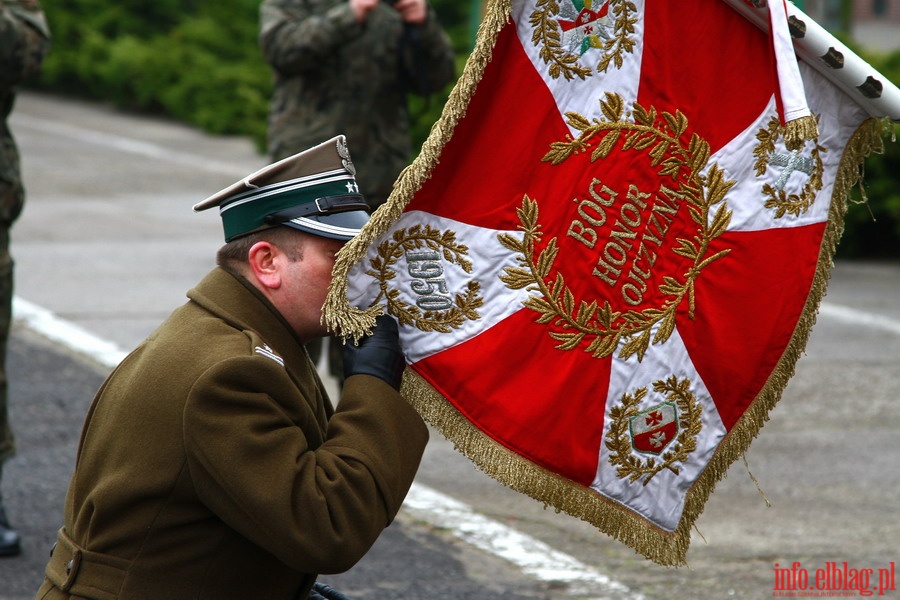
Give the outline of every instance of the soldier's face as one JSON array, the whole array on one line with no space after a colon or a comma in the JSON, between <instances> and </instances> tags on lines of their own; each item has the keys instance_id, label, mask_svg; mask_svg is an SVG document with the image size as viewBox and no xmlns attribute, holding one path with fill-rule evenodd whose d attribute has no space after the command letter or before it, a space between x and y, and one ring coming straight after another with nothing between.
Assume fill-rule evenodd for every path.
<instances>
[{"instance_id":1,"label":"soldier's face","mask_svg":"<svg viewBox=\"0 0 900 600\"><path fill-rule=\"evenodd\" d=\"M281 309L285 317L301 337L310 339L327 335L327 330L322 321L322 310L332 278L335 256L345 242L307 234L302 244L301 254L297 259L286 264L284 277L286 308Z\"/></svg>"}]
</instances>

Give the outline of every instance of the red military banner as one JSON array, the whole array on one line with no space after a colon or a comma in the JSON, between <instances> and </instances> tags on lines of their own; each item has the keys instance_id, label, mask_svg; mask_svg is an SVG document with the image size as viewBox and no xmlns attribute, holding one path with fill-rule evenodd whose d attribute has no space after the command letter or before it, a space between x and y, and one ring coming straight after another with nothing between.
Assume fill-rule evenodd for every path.
<instances>
[{"instance_id":1,"label":"red military banner","mask_svg":"<svg viewBox=\"0 0 900 600\"><path fill-rule=\"evenodd\" d=\"M807 342L842 227L845 200L865 154L879 147L884 126L862 92L849 92L792 55L776 57L768 31L748 17L763 9L715 0L665 1L516 0L490 3L473 53L441 117L414 163L402 174L389 201L339 257L326 310L328 324L347 334L359 335L382 309L398 319L408 365L402 394L481 469L511 487L594 525L661 565L684 564L692 526L717 481L747 449L781 395ZM868 74L892 94L895 88L875 72Z\"/></svg>"}]
</instances>

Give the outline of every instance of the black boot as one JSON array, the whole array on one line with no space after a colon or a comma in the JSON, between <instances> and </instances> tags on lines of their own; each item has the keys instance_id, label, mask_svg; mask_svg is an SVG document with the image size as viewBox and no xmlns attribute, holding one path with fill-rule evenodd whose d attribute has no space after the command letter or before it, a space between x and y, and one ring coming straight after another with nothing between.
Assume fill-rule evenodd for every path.
<instances>
[{"instance_id":1,"label":"black boot","mask_svg":"<svg viewBox=\"0 0 900 600\"><path fill-rule=\"evenodd\" d=\"M21 552L20 543L20 536L10 525L8 521L1 497L0 498L0 557L4 557L17 556ZM2 478L2 465L0 465L0 478Z\"/></svg>"}]
</instances>

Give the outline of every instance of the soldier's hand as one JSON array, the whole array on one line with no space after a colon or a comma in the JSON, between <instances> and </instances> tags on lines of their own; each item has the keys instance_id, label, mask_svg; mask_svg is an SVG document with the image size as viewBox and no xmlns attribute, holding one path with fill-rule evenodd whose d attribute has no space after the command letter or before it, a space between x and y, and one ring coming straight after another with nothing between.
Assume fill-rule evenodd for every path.
<instances>
[{"instance_id":1,"label":"soldier's hand","mask_svg":"<svg viewBox=\"0 0 900 600\"><path fill-rule=\"evenodd\" d=\"M377 6L381 0L349 0L351 9L358 22L362 22L366 20L368 13Z\"/></svg>"},{"instance_id":2,"label":"soldier's hand","mask_svg":"<svg viewBox=\"0 0 900 600\"><path fill-rule=\"evenodd\" d=\"M406 363L400 347L397 322L391 317L386 315L382 315L377 318L371 334L360 339L358 345L354 344L352 340L344 344L342 353L344 374L346 378L356 374L365 374L377 377L385 381L399 391L403 373Z\"/></svg>"}]
</instances>

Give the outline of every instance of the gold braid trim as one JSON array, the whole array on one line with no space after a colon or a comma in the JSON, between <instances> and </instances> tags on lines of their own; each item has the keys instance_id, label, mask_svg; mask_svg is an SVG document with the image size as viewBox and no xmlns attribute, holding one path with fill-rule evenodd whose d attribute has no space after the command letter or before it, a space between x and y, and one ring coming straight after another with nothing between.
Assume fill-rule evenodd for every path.
<instances>
[{"instance_id":1,"label":"gold braid trim","mask_svg":"<svg viewBox=\"0 0 900 600\"><path fill-rule=\"evenodd\" d=\"M834 185L828 221L820 250L815 276L801 317L785 351L760 393L719 445L707 466L686 495L682 517L676 529L670 533L657 527L627 507L537 465L503 446L482 432L412 369L406 369L401 393L425 420L434 426L483 472L507 486L536 500L589 523L653 561L664 566L685 566L691 530L718 482L724 478L730 465L744 455L779 400L805 348L829 278L834 253L843 230L843 221L850 189L860 181L860 171L864 158L873 152L883 152L883 123L870 118L860 126L850 139L844 151Z\"/></svg>"},{"instance_id":2,"label":"gold braid trim","mask_svg":"<svg viewBox=\"0 0 900 600\"><path fill-rule=\"evenodd\" d=\"M507 448L483 433L412 369L406 369L401 393L423 418L454 443L454 447L485 473L499 482L548 506L589 523L657 563L666 566L685 564L684 558L690 540L689 536L679 536L655 527L635 512L587 487L578 484L539 466Z\"/></svg>"},{"instance_id":3,"label":"gold braid trim","mask_svg":"<svg viewBox=\"0 0 900 600\"><path fill-rule=\"evenodd\" d=\"M811 115L792 120L786 123L783 136L785 145L791 151L803 148L805 142L809 140L815 140L819 135L817 119Z\"/></svg>"},{"instance_id":4,"label":"gold braid trim","mask_svg":"<svg viewBox=\"0 0 900 600\"><path fill-rule=\"evenodd\" d=\"M397 220L414 195L430 176L446 143L450 140L456 125L464 115L487 66L491 60L493 49L500 31L509 20L512 0L490 0L478 32L476 43L459 79L452 90L440 117L433 126L416 159L400 174L386 203L375 211L360 233L343 247L339 253L333 271L333 278L323 310L323 320L331 331L337 332L346 340L349 336L357 339L371 330L377 316L384 310L378 305L362 309L350 305L347 298L348 283L347 278L351 268L365 257L369 246Z\"/></svg>"}]
</instances>

